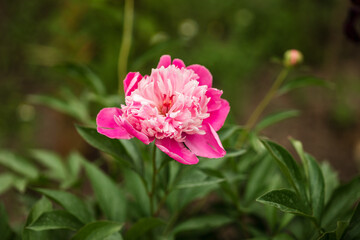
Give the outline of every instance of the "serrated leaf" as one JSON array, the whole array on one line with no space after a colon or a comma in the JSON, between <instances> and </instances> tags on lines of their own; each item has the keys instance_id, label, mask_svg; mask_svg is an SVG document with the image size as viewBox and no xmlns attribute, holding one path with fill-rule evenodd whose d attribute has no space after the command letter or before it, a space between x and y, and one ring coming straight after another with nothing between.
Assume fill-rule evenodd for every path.
<instances>
[{"instance_id":1,"label":"serrated leaf","mask_svg":"<svg viewBox=\"0 0 360 240\"><path fill-rule=\"evenodd\" d=\"M141 219L134 224L127 232L124 238L126 239L124 240L135 240L141 237L145 236L146 233L151 230L160 226L165 225L165 222L157 218L153 218L149 217L151 218L145 218Z\"/></svg>"},{"instance_id":2,"label":"serrated leaf","mask_svg":"<svg viewBox=\"0 0 360 240\"><path fill-rule=\"evenodd\" d=\"M91 223L90 223L86 225L82 228L73 236L72 240L102 240L111 235L121 230L123 224L115 222L103 221L99 221Z\"/></svg>"},{"instance_id":3,"label":"serrated leaf","mask_svg":"<svg viewBox=\"0 0 360 240\"><path fill-rule=\"evenodd\" d=\"M89 178L97 199L102 210L107 218L107 219L121 222L126 220L126 201L124 193L120 189L108 176L101 171L94 165L85 161L84 164L87 175Z\"/></svg>"},{"instance_id":4,"label":"serrated leaf","mask_svg":"<svg viewBox=\"0 0 360 240\"><path fill-rule=\"evenodd\" d=\"M262 142L276 161L279 167L283 174L291 185L292 185L294 189L303 200L306 200L306 193L305 189L303 176L296 162L293 158L288 151L279 145L267 140L262 140Z\"/></svg>"},{"instance_id":5,"label":"serrated leaf","mask_svg":"<svg viewBox=\"0 0 360 240\"><path fill-rule=\"evenodd\" d=\"M0 164L22 175L27 178L31 179L35 179L39 177L39 173L36 167L28 161L27 160L8 151L2 150L0 150Z\"/></svg>"},{"instance_id":6,"label":"serrated leaf","mask_svg":"<svg viewBox=\"0 0 360 240\"><path fill-rule=\"evenodd\" d=\"M285 111L271 114L262 119L256 126L255 128L255 132L259 132L264 129L270 126L286 119L294 117L299 116L300 112L301 111L295 110L288 110L290 111Z\"/></svg>"},{"instance_id":7,"label":"serrated leaf","mask_svg":"<svg viewBox=\"0 0 360 240\"><path fill-rule=\"evenodd\" d=\"M304 204L301 198L299 198L297 194L294 192L290 190L284 189L280 189L282 190L277 190L271 191L258 198L257 201L264 204L276 207L282 211L295 214L306 216L308 216L308 217L312 215L311 209Z\"/></svg>"},{"instance_id":8,"label":"serrated leaf","mask_svg":"<svg viewBox=\"0 0 360 240\"><path fill-rule=\"evenodd\" d=\"M335 228L335 222L342 217L346 216L349 212L351 208L355 201L359 200L360 196L360 177L357 177L348 183L340 186L334 191L329 201L325 207L322 219L322 223L323 227L327 230L331 230Z\"/></svg>"},{"instance_id":9,"label":"serrated leaf","mask_svg":"<svg viewBox=\"0 0 360 240\"><path fill-rule=\"evenodd\" d=\"M76 217L82 222L85 223L89 222L93 220L93 216L91 214L89 210L86 206L84 202L74 195L67 192L55 190L45 189L38 189L40 188L36 189L35 190L43 194L49 198L56 202L61 206L67 211Z\"/></svg>"},{"instance_id":10,"label":"serrated leaf","mask_svg":"<svg viewBox=\"0 0 360 240\"><path fill-rule=\"evenodd\" d=\"M63 210L55 210L57 211L52 211L43 213L38 219L27 227L28 229L36 231L41 231L59 229L67 229L74 230L74 231L80 228L83 224L76 218L71 214Z\"/></svg>"},{"instance_id":11,"label":"serrated leaf","mask_svg":"<svg viewBox=\"0 0 360 240\"><path fill-rule=\"evenodd\" d=\"M188 220L177 225L172 232L172 236L182 232L191 231L200 231L204 230L211 231L217 228L227 224L233 221L233 219L227 216L221 215L209 215L205 216L199 217L194 217Z\"/></svg>"},{"instance_id":12,"label":"serrated leaf","mask_svg":"<svg viewBox=\"0 0 360 240\"><path fill-rule=\"evenodd\" d=\"M332 84L324 80L314 77L302 77L298 78L288 82L281 87L278 92L279 95L281 95L286 93L290 91L295 89L304 87L313 86L323 87L332 88L333 86Z\"/></svg>"},{"instance_id":13,"label":"serrated leaf","mask_svg":"<svg viewBox=\"0 0 360 240\"><path fill-rule=\"evenodd\" d=\"M111 139L105 136L98 133L96 129L85 127L80 126L76 126L76 128L78 132L84 139L86 141L92 146L100 150L110 154L119 160L122 160L123 163L127 165L133 165L131 158L129 158L123 146L118 139Z\"/></svg>"}]
</instances>

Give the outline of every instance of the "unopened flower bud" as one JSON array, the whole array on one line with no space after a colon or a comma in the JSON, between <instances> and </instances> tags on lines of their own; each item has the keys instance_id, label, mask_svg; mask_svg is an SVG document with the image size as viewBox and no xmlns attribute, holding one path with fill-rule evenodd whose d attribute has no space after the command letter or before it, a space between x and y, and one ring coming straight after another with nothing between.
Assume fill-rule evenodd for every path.
<instances>
[{"instance_id":1,"label":"unopened flower bud","mask_svg":"<svg viewBox=\"0 0 360 240\"><path fill-rule=\"evenodd\" d=\"M286 67L290 67L295 66L299 64L303 61L303 56L301 52L297 50L293 49L289 50L287 50L284 54L284 64Z\"/></svg>"}]
</instances>

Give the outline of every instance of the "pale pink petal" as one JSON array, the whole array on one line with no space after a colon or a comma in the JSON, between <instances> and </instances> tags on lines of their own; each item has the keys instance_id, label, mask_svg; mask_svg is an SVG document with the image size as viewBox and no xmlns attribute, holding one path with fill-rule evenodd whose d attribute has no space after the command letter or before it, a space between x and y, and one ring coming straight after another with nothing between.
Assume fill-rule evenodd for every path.
<instances>
[{"instance_id":1,"label":"pale pink petal","mask_svg":"<svg viewBox=\"0 0 360 240\"><path fill-rule=\"evenodd\" d=\"M206 96L210 98L210 100L207 106L209 112L217 110L221 107L221 98L220 98L223 92L220 90L213 88L209 88L206 93Z\"/></svg>"},{"instance_id":2,"label":"pale pink petal","mask_svg":"<svg viewBox=\"0 0 360 240\"><path fill-rule=\"evenodd\" d=\"M222 99L220 99L220 101L221 107L217 110L208 113L211 115L208 118L204 119L203 124L209 124L217 131L222 127L230 110L230 108L229 104L226 100Z\"/></svg>"},{"instance_id":3,"label":"pale pink petal","mask_svg":"<svg viewBox=\"0 0 360 240\"><path fill-rule=\"evenodd\" d=\"M128 139L132 138L132 134L131 136L122 126L120 126L115 122L114 117L118 117L118 116L122 115L122 110L118 108L103 108L98 114L96 119L97 127L97 131L102 134L110 138L123 139Z\"/></svg>"},{"instance_id":4,"label":"pale pink petal","mask_svg":"<svg viewBox=\"0 0 360 240\"><path fill-rule=\"evenodd\" d=\"M126 130L126 131L132 135L137 138L144 143L147 144L151 143L154 139L154 138L149 137L143 133L138 131L125 119L123 121L123 126Z\"/></svg>"},{"instance_id":5,"label":"pale pink petal","mask_svg":"<svg viewBox=\"0 0 360 240\"><path fill-rule=\"evenodd\" d=\"M157 68L159 68L163 66L165 68L167 68L170 64L171 66L171 56L169 55L165 55L161 56L161 57L158 64Z\"/></svg>"},{"instance_id":6,"label":"pale pink petal","mask_svg":"<svg viewBox=\"0 0 360 240\"><path fill-rule=\"evenodd\" d=\"M206 133L205 135L195 134L191 135L187 135L185 141L185 145L195 154L202 157L213 158L220 158L224 156L225 156L226 152L223 147L217 133L216 132L211 126L212 125L206 124L208 125L203 125L203 131L204 129Z\"/></svg>"},{"instance_id":7,"label":"pale pink petal","mask_svg":"<svg viewBox=\"0 0 360 240\"><path fill-rule=\"evenodd\" d=\"M156 139L155 143L158 148L172 158L181 163L190 165L191 164L197 164L199 160L198 159L194 153L193 153L185 147L183 143L175 141L174 139L164 138L166 139Z\"/></svg>"},{"instance_id":8,"label":"pale pink petal","mask_svg":"<svg viewBox=\"0 0 360 240\"><path fill-rule=\"evenodd\" d=\"M138 86L138 83L142 78L141 74L137 72L129 72L124 80L124 88L125 96L129 96Z\"/></svg>"},{"instance_id":9,"label":"pale pink petal","mask_svg":"<svg viewBox=\"0 0 360 240\"><path fill-rule=\"evenodd\" d=\"M198 81L200 86L203 85L207 85L210 89L212 86L212 79L213 79L211 74L209 70L205 67L197 64L195 64L187 67L187 69L190 69L194 71L199 77Z\"/></svg>"},{"instance_id":10,"label":"pale pink petal","mask_svg":"<svg viewBox=\"0 0 360 240\"><path fill-rule=\"evenodd\" d=\"M183 61L179 59L178 60L177 58L173 60L173 65L174 65L180 69L185 67L185 65Z\"/></svg>"}]
</instances>

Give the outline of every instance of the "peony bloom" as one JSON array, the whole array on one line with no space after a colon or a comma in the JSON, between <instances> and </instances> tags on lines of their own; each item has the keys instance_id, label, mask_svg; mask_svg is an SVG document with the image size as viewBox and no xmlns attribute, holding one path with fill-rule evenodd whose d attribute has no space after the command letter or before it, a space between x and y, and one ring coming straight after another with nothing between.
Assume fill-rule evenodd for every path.
<instances>
[{"instance_id":1,"label":"peony bloom","mask_svg":"<svg viewBox=\"0 0 360 240\"><path fill-rule=\"evenodd\" d=\"M182 60L174 59L172 63L169 55L162 56L156 69L152 69L150 76L143 76L137 72L130 72L124 80L125 104L118 108L105 108L100 111L96 118L98 132L110 138L121 139L128 139L135 137L147 145L154 140L157 147L172 158L184 164L198 164L198 156L210 158L222 158L226 153L216 132L222 127L230 109L229 104L226 100L220 98L223 92L212 87L212 75L205 67L196 64L186 67Z\"/></svg>"}]
</instances>

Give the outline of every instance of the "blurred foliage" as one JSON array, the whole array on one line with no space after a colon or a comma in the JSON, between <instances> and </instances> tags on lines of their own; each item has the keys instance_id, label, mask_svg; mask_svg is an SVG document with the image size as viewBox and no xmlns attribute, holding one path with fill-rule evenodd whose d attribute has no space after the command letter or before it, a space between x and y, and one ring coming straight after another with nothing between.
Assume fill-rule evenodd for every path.
<instances>
[{"instance_id":1,"label":"blurred foliage","mask_svg":"<svg viewBox=\"0 0 360 240\"><path fill-rule=\"evenodd\" d=\"M243 1L231 0L225 1L207 0L174 2L169 0L140 0L135 2L135 21L129 69L149 73L141 70L152 68L160 55L166 53L182 58L185 62L196 62L208 67L214 76L216 86L224 90L225 98L229 99L233 106L233 114L237 116L242 115L252 90L254 78L263 81L273 76L259 76L259 69L265 69L273 55L280 56L285 49L298 48L305 54L307 63L311 65L320 65L326 55L326 47L331 40L332 16L337 7L341 5L340 1L288 1L284 0L254 1ZM115 94L117 87L117 61L122 32L123 10L123 1L101 0L81 1L77 0L55 1L50 2L45 0L27 1L14 0L1 2L0 29L2 35L0 42L0 68L1 80L0 95L5 102L0 109L0 131L4 134L0 135L0 142L17 148L23 144L34 145L26 136L14 137L25 131L32 131L25 122L33 121L34 117L22 119L23 112L21 107L27 93L48 92L53 95L56 91L54 86L62 86L64 81L75 87L80 87L69 78L50 70L48 66L56 66L65 62L74 62L88 65L105 81L108 92ZM341 118L345 113L334 110L335 114Z\"/></svg>"}]
</instances>

